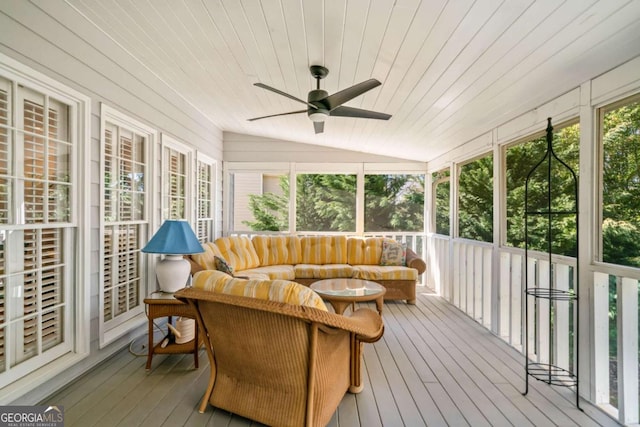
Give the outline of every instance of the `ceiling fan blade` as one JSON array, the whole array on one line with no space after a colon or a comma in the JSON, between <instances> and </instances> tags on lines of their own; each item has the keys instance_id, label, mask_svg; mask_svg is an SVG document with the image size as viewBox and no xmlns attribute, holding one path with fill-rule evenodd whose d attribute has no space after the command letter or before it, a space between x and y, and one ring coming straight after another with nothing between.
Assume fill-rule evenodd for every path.
<instances>
[{"instance_id":1,"label":"ceiling fan blade","mask_svg":"<svg viewBox=\"0 0 640 427\"><path fill-rule=\"evenodd\" d=\"M324 127L324 122L314 122L313 121L314 125L315 134L323 133Z\"/></svg>"},{"instance_id":2,"label":"ceiling fan blade","mask_svg":"<svg viewBox=\"0 0 640 427\"><path fill-rule=\"evenodd\" d=\"M283 113L276 114L258 117L247 119L249 121L253 121L266 118L280 116L296 114L302 113L306 113L307 112L306 108L305 110L300 110L291 112Z\"/></svg>"},{"instance_id":3,"label":"ceiling fan blade","mask_svg":"<svg viewBox=\"0 0 640 427\"><path fill-rule=\"evenodd\" d=\"M369 79L328 96L321 101L327 106L329 110L332 110L354 98L382 84L377 79Z\"/></svg>"},{"instance_id":4,"label":"ceiling fan blade","mask_svg":"<svg viewBox=\"0 0 640 427\"><path fill-rule=\"evenodd\" d=\"M384 113L361 109L345 106L340 106L330 111L330 116L350 117L355 118L363 118L383 120L389 120L392 116L388 114Z\"/></svg>"},{"instance_id":5,"label":"ceiling fan blade","mask_svg":"<svg viewBox=\"0 0 640 427\"><path fill-rule=\"evenodd\" d=\"M261 83L256 83L253 85L270 91L271 91L288 98L305 104L314 109L317 109L318 107L301 99L294 96L286 93L280 90Z\"/></svg>"}]
</instances>

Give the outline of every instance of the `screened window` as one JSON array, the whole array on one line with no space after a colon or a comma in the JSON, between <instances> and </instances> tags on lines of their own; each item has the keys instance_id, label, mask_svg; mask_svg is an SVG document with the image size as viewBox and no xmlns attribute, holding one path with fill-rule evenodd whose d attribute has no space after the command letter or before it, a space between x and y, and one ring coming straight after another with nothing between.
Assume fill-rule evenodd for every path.
<instances>
[{"instance_id":1,"label":"screened window","mask_svg":"<svg viewBox=\"0 0 640 427\"><path fill-rule=\"evenodd\" d=\"M196 234L201 244L214 239L214 208L214 199L215 161L198 153L197 168L197 185Z\"/></svg>"},{"instance_id":2,"label":"screened window","mask_svg":"<svg viewBox=\"0 0 640 427\"><path fill-rule=\"evenodd\" d=\"M524 217L525 183L528 174L543 158L547 149L546 136L542 133L525 141L506 148L506 223L507 229L506 244L515 247L524 248ZM578 122L570 125L555 126L553 134L553 150L557 157L573 169L577 177L579 164L579 147L580 131ZM571 211L575 209L574 198L575 187L572 178L557 161L552 161L552 204L557 211ZM554 218L551 229L552 252L567 255L575 254L575 245L576 225L574 216L559 216ZM539 168L530 176L529 191L530 206L545 206L548 202L547 170L543 168ZM545 217L530 216L529 225L529 249L544 251L548 251L548 225Z\"/></svg>"},{"instance_id":3,"label":"screened window","mask_svg":"<svg viewBox=\"0 0 640 427\"><path fill-rule=\"evenodd\" d=\"M153 139L153 131L141 124L103 105L102 109L103 119L103 198L102 273L102 320L104 324L104 332L112 329L134 316L142 312L142 299L145 289L144 274L147 258L141 254L140 250L147 241L148 229L148 175L150 147ZM110 340L103 335L101 339L103 343Z\"/></svg>"},{"instance_id":4,"label":"screened window","mask_svg":"<svg viewBox=\"0 0 640 427\"><path fill-rule=\"evenodd\" d=\"M450 236L450 173L449 169L445 169L432 174L432 193L433 195L434 227L436 234Z\"/></svg>"},{"instance_id":5,"label":"screened window","mask_svg":"<svg viewBox=\"0 0 640 427\"><path fill-rule=\"evenodd\" d=\"M356 202L356 174L298 174L296 178L297 189L296 196L296 227L298 231L345 232L355 232Z\"/></svg>"},{"instance_id":6,"label":"screened window","mask_svg":"<svg viewBox=\"0 0 640 427\"><path fill-rule=\"evenodd\" d=\"M394 174L378 174L374 175L364 175L365 185L364 191L365 203L365 232L396 231L400 232L419 231L424 230L424 175Z\"/></svg>"},{"instance_id":7,"label":"screened window","mask_svg":"<svg viewBox=\"0 0 640 427\"><path fill-rule=\"evenodd\" d=\"M601 195L602 205L601 240L602 261L613 264L640 267L640 186L640 96L633 97L600 110L600 131L601 143L602 191Z\"/></svg>"},{"instance_id":8,"label":"screened window","mask_svg":"<svg viewBox=\"0 0 640 427\"><path fill-rule=\"evenodd\" d=\"M71 130L69 117L71 106L45 93L39 92L0 77L0 388L9 382L38 368L71 349L73 344L71 314L72 286L77 266L73 253L77 227L74 223L74 191L77 178L73 164L77 147L72 140L75 128Z\"/></svg>"},{"instance_id":9,"label":"screened window","mask_svg":"<svg viewBox=\"0 0 640 427\"><path fill-rule=\"evenodd\" d=\"M230 189L233 198L232 203L232 211L230 215L231 225L230 229L236 231L289 231L289 178L287 174L271 173L253 173L237 172L230 175L231 184Z\"/></svg>"},{"instance_id":10,"label":"screened window","mask_svg":"<svg viewBox=\"0 0 640 427\"><path fill-rule=\"evenodd\" d=\"M460 166L458 181L459 190L458 195L458 211L459 237L488 242L493 242L493 156L489 155Z\"/></svg>"}]
</instances>

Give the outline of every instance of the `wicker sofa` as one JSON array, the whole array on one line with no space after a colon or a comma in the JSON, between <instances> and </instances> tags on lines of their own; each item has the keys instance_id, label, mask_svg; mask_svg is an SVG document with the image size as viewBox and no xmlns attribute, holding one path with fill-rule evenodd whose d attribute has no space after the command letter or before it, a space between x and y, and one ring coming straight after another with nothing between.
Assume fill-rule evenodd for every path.
<instances>
[{"instance_id":1,"label":"wicker sofa","mask_svg":"<svg viewBox=\"0 0 640 427\"><path fill-rule=\"evenodd\" d=\"M404 265L380 265L385 238L380 237L364 238L337 236L257 235L250 239L245 236L234 236L218 238L215 242L208 242L203 245L205 253L191 255L192 273L205 269L216 269L215 256L223 259L232 268L235 275L258 279L278 279L291 280L308 286L318 280L330 278L355 278L375 281L386 288L385 300L405 300L410 304L414 304L416 299L416 283L418 276L426 270L426 263L410 249L406 248L406 261Z\"/></svg>"},{"instance_id":2,"label":"wicker sofa","mask_svg":"<svg viewBox=\"0 0 640 427\"><path fill-rule=\"evenodd\" d=\"M200 412L204 412L207 403L267 425L290 426L323 426L327 424L347 391L358 392L362 389L360 371L362 343L378 341L385 330L379 314L369 309L358 309L349 317L328 312L317 295L309 289L297 283L279 280L269 281L235 279L216 271L202 271L195 275L193 288L186 288L176 293L176 297L191 304L197 313L197 320L205 345L210 365L209 383L200 407ZM293 297L297 302L277 302L269 299L271 295ZM315 306L304 305L310 297L318 299ZM223 294L235 289L241 293Z\"/></svg>"}]
</instances>

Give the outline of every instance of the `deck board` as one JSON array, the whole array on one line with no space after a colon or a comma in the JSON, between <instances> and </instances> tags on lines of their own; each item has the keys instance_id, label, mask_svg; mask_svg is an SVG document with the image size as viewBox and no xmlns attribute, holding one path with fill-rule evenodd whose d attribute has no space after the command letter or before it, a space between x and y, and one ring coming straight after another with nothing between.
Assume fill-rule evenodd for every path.
<instances>
[{"instance_id":1,"label":"deck board","mask_svg":"<svg viewBox=\"0 0 640 427\"><path fill-rule=\"evenodd\" d=\"M571 390L553 387L532 379L527 397L520 394L524 389L523 356L458 309L421 287L415 306L399 302L388 302L384 306L385 336L376 344L365 344L362 368L364 390L358 395L346 394L328 425L333 427L378 426L500 426L504 425L523 426L613 426L618 424L589 403L583 403L584 413L574 407L575 396ZM155 356L151 372L144 371L145 359L123 350L46 400L47 404L57 404L65 407L65 426L224 426L233 427L262 425L211 406L201 415L197 410L208 381L209 371L206 355L202 349L199 354L200 369L195 369L192 355L161 355Z\"/></svg>"}]
</instances>

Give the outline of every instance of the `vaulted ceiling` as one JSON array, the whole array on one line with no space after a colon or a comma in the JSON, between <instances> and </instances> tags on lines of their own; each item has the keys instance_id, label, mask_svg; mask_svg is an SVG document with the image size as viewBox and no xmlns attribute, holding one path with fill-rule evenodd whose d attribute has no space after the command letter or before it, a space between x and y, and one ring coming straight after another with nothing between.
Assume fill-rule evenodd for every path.
<instances>
[{"instance_id":1,"label":"vaulted ceiling","mask_svg":"<svg viewBox=\"0 0 640 427\"><path fill-rule=\"evenodd\" d=\"M640 0L603 0L260 0L65 0L79 15L78 25L90 25L112 38L127 55L133 56L150 75L166 84L167 97L182 97L222 130L427 161L529 110L640 54ZM248 122L247 118L304 109L303 104L252 85L261 82L306 100L307 92L316 87L308 66L318 64L330 69L320 86L330 94L372 77L383 84L345 105L388 113L394 116L388 121L335 117L327 119L324 133L316 135L306 113Z\"/></svg>"}]
</instances>

